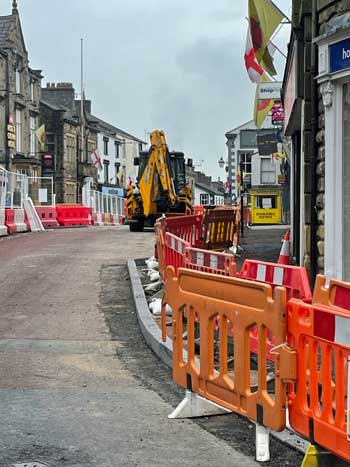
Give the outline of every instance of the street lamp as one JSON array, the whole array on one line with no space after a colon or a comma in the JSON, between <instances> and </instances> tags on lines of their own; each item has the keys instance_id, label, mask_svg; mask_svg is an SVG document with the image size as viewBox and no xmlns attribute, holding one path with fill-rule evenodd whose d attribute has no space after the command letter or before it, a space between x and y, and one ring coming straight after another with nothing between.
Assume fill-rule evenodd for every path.
<instances>
[{"instance_id":1,"label":"street lamp","mask_svg":"<svg viewBox=\"0 0 350 467\"><path fill-rule=\"evenodd\" d=\"M218 160L219 166L221 169L224 168L225 164L225 160L223 158L222 156L219 161Z\"/></svg>"}]
</instances>

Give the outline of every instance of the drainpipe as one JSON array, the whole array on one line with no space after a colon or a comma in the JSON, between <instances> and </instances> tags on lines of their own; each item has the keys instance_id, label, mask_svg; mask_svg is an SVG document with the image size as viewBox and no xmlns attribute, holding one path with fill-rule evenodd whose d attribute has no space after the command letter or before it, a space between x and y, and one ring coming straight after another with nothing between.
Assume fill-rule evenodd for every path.
<instances>
[{"instance_id":1,"label":"drainpipe","mask_svg":"<svg viewBox=\"0 0 350 467\"><path fill-rule=\"evenodd\" d=\"M10 96L9 75L9 58L7 52L6 54L6 71L5 82L6 80L5 86L6 90L5 105L5 141L4 139L5 145L5 164L6 170L10 170L10 150L7 143L7 125L9 124L10 102Z\"/></svg>"},{"instance_id":2,"label":"drainpipe","mask_svg":"<svg viewBox=\"0 0 350 467\"><path fill-rule=\"evenodd\" d=\"M318 85L316 80L318 69L318 50L317 45L312 41L317 37L318 29L317 0L312 0L312 33L311 56L311 138L312 142L311 169L311 210L310 261L310 281L312 286L314 285L318 269L317 227L318 225L316 201L317 201L317 168L318 148L316 142L316 138L318 130Z\"/></svg>"}]
</instances>

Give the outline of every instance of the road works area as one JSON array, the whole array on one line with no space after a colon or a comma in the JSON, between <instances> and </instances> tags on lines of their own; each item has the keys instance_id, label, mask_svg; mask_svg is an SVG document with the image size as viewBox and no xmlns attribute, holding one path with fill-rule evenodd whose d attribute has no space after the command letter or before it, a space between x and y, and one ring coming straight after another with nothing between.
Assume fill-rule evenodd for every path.
<instances>
[{"instance_id":1,"label":"road works area","mask_svg":"<svg viewBox=\"0 0 350 467\"><path fill-rule=\"evenodd\" d=\"M254 425L234 414L195 420L169 420L167 416L183 397L183 390L173 385L171 373L146 345L138 328L126 263L127 259L151 256L154 250L154 231L130 234L127 227L102 227L58 230L37 234L27 234L0 240L0 369L0 409L2 414L0 460L0 467L35 462L53 467L181 466L255 466ZM303 455L276 440L271 440L271 466L299 466Z\"/></svg>"}]
</instances>

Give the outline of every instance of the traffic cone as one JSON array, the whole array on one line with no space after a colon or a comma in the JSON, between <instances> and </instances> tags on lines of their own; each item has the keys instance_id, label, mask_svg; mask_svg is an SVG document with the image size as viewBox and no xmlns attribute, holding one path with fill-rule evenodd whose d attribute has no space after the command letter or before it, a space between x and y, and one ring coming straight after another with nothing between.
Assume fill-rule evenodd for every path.
<instances>
[{"instance_id":1,"label":"traffic cone","mask_svg":"<svg viewBox=\"0 0 350 467\"><path fill-rule=\"evenodd\" d=\"M290 246L289 248L290 242L290 231L288 230L285 235L283 241L278 261L278 264L290 265Z\"/></svg>"}]
</instances>

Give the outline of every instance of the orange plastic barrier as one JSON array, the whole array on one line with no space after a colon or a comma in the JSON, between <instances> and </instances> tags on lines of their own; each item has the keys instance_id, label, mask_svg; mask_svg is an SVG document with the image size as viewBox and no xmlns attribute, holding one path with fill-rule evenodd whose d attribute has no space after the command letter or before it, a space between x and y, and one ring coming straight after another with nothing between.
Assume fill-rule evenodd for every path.
<instances>
[{"instance_id":1,"label":"orange plastic barrier","mask_svg":"<svg viewBox=\"0 0 350 467\"><path fill-rule=\"evenodd\" d=\"M156 240L155 255L158 261L159 265L159 272L163 282L165 281L166 264L165 253L165 218L161 218L156 221L155 227L156 235Z\"/></svg>"},{"instance_id":2,"label":"orange plastic barrier","mask_svg":"<svg viewBox=\"0 0 350 467\"><path fill-rule=\"evenodd\" d=\"M218 252L199 249L188 247L185 252L185 267L193 270L234 277L237 273L237 267L235 261L235 257L231 254L227 254Z\"/></svg>"},{"instance_id":3,"label":"orange plastic barrier","mask_svg":"<svg viewBox=\"0 0 350 467\"><path fill-rule=\"evenodd\" d=\"M60 226L66 226L91 225L91 208L86 207L79 205L68 205L60 204L56 206L57 216L57 220Z\"/></svg>"},{"instance_id":4,"label":"orange plastic barrier","mask_svg":"<svg viewBox=\"0 0 350 467\"><path fill-rule=\"evenodd\" d=\"M195 215L202 215L204 214L205 210L204 206L200 205L196 205L194 206L193 207L193 211Z\"/></svg>"},{"instance_id":5,"label":"orange plastic barrier","mask_svg":"<svg viewBox=\"0 0 350 467\"><path fill-rule=\"evenodd\" d=\"M350 454L350 415L348 403L350 396L348 382L350 375L350 342L348 338L350 327L350 284L338 281L331 280L328 290L325 286L325 277L317 276L313 300L313 304L308 304L300 300L292 299L287 304L287 318L288 340L293 347L297 349L298 357L297 385L290 385L288 397L290 423L293 429L328 450L345 459L349 462Z\"/></svg>"},{"instance_id":6,"label":"orange plastic barrier","mask_svg":"<svg viewBox=\"0 0 350 467\"><path fill-rule=\"evenodd\" d=\"M312 296L307 273L305 268L301 267L264 262L252 260L245 260L240 271L240 277L243 279L252 280L269 284L273 287L282 286L286 288L288 298L299 298L305 301L311 302Z\"/></svg>"},{"instance_id":7,"label":"orange plastic barrier","mask_svg":"<svg viewBox=\"0 0 350 467\"><path fill-rule=\"evenodd\" d=\"M56 208L49 206L36 206L35 208L39 216L44 227L44 228L48 228L57 227L59 226L57 219L57 215Z\"/></svg>"},{"instance_id":8,"label":"orange plastic barrier","mask_svg":"<svg viewBox=\"0 0 350 467\"><path fill-rule=\"evenodd\" d=\"M239 228L240 218L239 209L235 207L218 209L206 210L203 220L203 247L207 249L218 250L228 248L238 243Z\"/></svg>"},{"instance_id":9,"label":"orange plastic barrier","mask_svg":"<svg viewBox=\"0 0 350 467\"><path fill-rule=\"evenodd\" d=\"M5 211L5 225L7 228L8 234L12 234L17 232L17 226L15 222L15 214L14 209L6 208Z\"/></svg>"},{"instance_id":10,"label":"orange plastic barrier","mask_svg":"<svg viewBox=\"0 0 350 467\"><path fill-rule=\"evenodd\" d=\"M166 303L172 308L173 330L173 376L176 383L212 401L275 430L280 431L285 428L286 382L296 380L296 354L286 346L286 319L285 315L286 291L282 288L276 288L273 299L270 285L240 279L209 274L180 268L176 279L175 270L170 266L167 270L167 278L162 309L164 319ZM276 358L273 378L274 388L268 391L266 335L270 331L276 338ZM257 376L255 383L252 379L253 374L250 368L250 347L249 331L255 325L259 330L259 344ZM228 339L232 328L234 335L233 368L228 366ZM195 327L196 313L199 317L200 355L195 354ZM187 352L184 352L184 322L187 322ZM215 343L216 322L220 323L217 341Z\"/></svg>"},{"instance_id":11,"label":"orange plastic barrier","mask_svg":"<svg viewBox=\"0 0 350 467\"><path fill-rule=\"evenodd\" d=\"M189 243L168 232L165 235L165 262L166 266L173 266L177 274L178 268L185 266L185 254L186 248L190 246Z\"/></svg>"}]
</instances>

